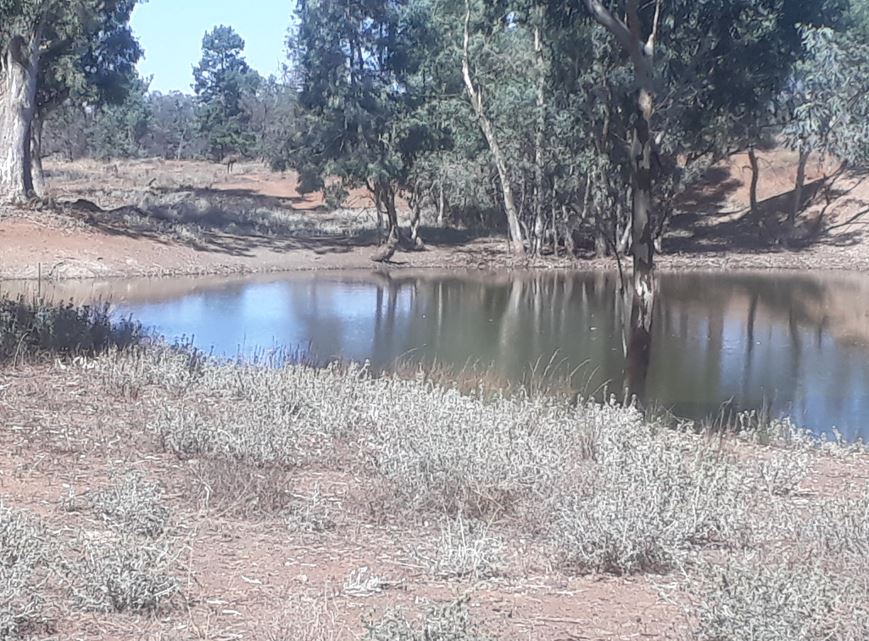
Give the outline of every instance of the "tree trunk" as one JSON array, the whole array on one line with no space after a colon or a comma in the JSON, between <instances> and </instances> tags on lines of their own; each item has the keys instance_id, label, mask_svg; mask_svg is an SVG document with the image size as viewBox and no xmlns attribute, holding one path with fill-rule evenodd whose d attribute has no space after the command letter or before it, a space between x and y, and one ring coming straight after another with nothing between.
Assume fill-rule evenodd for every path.
<instances>
[{"instance_id":1,"label":"tree trunk","mask_svg":"<svg viewBox=\"0 0 869 641\"><path fill-rule=\"evenodd\" d=\"M471 76L469 44L470 36L469 32L470 24L470 0L466 0L466 12L464 25L462 69L464 81L469 98L494 159L502 192L509 233L510 247L513 252L518 255L525 255L525 250L522 232L506 161L499 144L491 122L485 114L481 92L476 87Z\"/></svg>"},{"instance_id":2,"label":"tree trunk","mask_svg":"<svg viewBox=\"0 0 869 641\"><path fill-rule=\"evenodd\" d=\"M33 120L31 130L31 148L32 182L35 193L40 197L45 197L47 194L47 184L42 159L42 147L44 119L36 115Z\"/></svg>"},{"instance_id":3,"label":"tree trunk","mask_svg":"<svg viewBox=\"0 0 869 641\"><path fill-rule=\"evenodd\" d=\"M559 233L558 218L557 195L557 177L553 177L552 184L552 191L550 212L551 220L551 229L553 253L557 259L559 256Z\"/></svg>"},{"instance_id":4,"label":"tree trunk","mask_svg":"<svg viewBox=\"0 0 869 641\"><path fill-rule=\"evenodd\" d=\"M806 145L800 144L799 157L792 205L789 212L788 221L789 232L795 229L797 215L802 207L803 190L805 181L805 172L807 163L810 155L810 151Z\"/></svg>"},{"instance_id":5,"label":"tree trunk","mask_svg":"<svg viewBox=\"0 0 869 641\"><path fill-rule=\"evenodd\" d=\"M425 246L420 236L419 229L421 225L421 214L422 196L414 189L411 206L413 212L411 222L411 233L410 238L413 250L424 250Z\"/></svg>"},{"instance_id":6,"label":"tree trunk","mask_svg":"<svg viewBox=\"0 0 869 641\"><path fill-rule=\"evenodd\" d=\"M384 203L381 186L376 183L373 186L369 185L369 188L373 195L377 219L377 233L379 242L382 242L382 238L384 223Z\"/></svg>"},{"instance_id":7,"label":"tree trunk","mask_svg":"<svg viewBox=\"0 0 869 641\"><path fill-rule=\"evenodd\" d=\"M532 245L532 253L536 256L540 256L543 248L544 222L543 218L544 202L544 165L543 154L545 119L545 89L546 73L542 37L543 7L540 3L534 7L534 47L537 77L536 116L534 178L535 197L534 202L534 223Z\"/></svg>"},{"instance_id":8,"label":"tree trunk","mask_svg":"<svg viewBox=\"0 0 869 641\"><path fill-rule=\"evenodd\" d=\"M596 258L605 258L609 252L609 247L606 230L603 225L603 218L601 215L596 221L594 235L594 250Z\"/></svg>"},{"instance_id":9,"label":"tree trunk","mask_svg":"<svg viewBox=\"0 0 869 641\"><path fill-rule=\"evenodd\" d=\"M652 143L649 126L652 101L651 95L641 88L638 99L638 110L633 137L631 170L633 195L632 214L633 295L630 332L627 354L627 388L630 393L642 397L645 391L646 378L650 361L651 335L655 294L655 283L653 267L654 249L651 226L652 199L651 195L652 183Z\"/></svg>"},{"instance_id":10,"label":"tree trunk","mask_svg":"<svg viewBox=\"0 0 869 641\"><path fill-rule=\"evenodd\" d=\"M632 228L631 224L625 224L625 227L621 235L615 252L619 255L627 255L631 248L631 238ZM621 220L621 212L622 208L620 204L617 207L617 215L616 220Z\"/></svg>"},{"instance_id":11,"label":"tree trunk","mask_svg":"<svg viewBox=\"0 0 869 641\"><path fill-rule=\"evenodd\" d=\"M759 165L754 145L752 143L748 150L748 157L751 169L751 178L749 195L750 199L750 216L756 223L760 223L758 207L757 190L759 179Z\"/></svg>"},{"instance_id":12,"label":"tree trunk","mask_svg":"<svg viewBox=\"0 0 869 641\"><path fill-rule=\"evenodd\" d=\"M389 184L382 186L382 197L386 210L388 226L388 237L392 238L398 234L398 225L397 212L395 202L395 190Z\"/></svg>"},{"instance_id":13,"label":"tree trunk","mask_svg":"<svg viewBox=\"0 0 869 641\"><path fill-rule=\"evenodd\" d=\"M5 65L0 92L0 199L9 202L24 202L34 195L30 172L31 142L31 124L34 116L37 84L38 50L36 45L29 45L19 36L14 36L5 53Z\"/></svg>"},{"instance_id":14,"label":"tree trunk","mask_svg":"<svg viewBox=\"0 0 869 641\"><path fill-rule=\"evenodd\" d=\"M445 227L446 221L445 215L446 211L446 202L443 181L441 180L438 184L438 226L442 228Z\"/></svg>"},{"instance_id":15,"label":"tree trunk","mask_svg":"<svg viewBox=\"0 0 869 641\"><path fill-rule=\"evenodd\" d=\"M654 262L654 241L652 231L652 165L653 143L651 132L651 119L653 111L654 76L654 54L662 0L656 0L650 35L644 40L641 34L643 27L639 14L639 0L628 0L626 4L626 22L615 16L598 0L586 0L586 5L593 18L613 35L631 59L638 88L634 129L631 150L632 213L631 226L634 286L630 330L626 359L626 386L629 393L643 397L650 356L653 313L655 296Z\"/></svg>"}]
</instances>

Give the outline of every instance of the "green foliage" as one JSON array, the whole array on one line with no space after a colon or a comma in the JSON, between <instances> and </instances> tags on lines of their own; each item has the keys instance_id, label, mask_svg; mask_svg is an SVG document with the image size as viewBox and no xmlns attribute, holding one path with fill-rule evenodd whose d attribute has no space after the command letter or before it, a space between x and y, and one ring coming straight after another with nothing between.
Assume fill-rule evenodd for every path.
<instances>
[{"instance_id":1,"label":"green foliage","mask_svg":"<svg viewBox=\"0 0 869 641\"><path fill-rule=\"evenodd\" d=\"M44 2L37 0L3 0L0 4L0 22L5 26L0 33L0 44L4 50L13 36L21 36L27 41L36 41L40 49L37 104L38 111L42 116L69 99L92 105L121 103L136 82L135 65L143 53L129 26L130 16L139 0L71 0L64 2Z\"/></svg>"},{"instance_id":2,"label":"green foliage","mask_svg":"<svg viewBox=\"0 0 869 641\"><path fill-rule=\"evenodd\" d=\"M367 187L393 220L397 195L436 208L456 222L491 228L503 220L501 180L465 90L461 67L466 10L470 71L505 157L509 182L526 233L546 236L553 247L596 241L596 250L613 249L630 221L630 144L636 117L633 61L609 31L593 20L585 0L468 0L368 0L349 4L312 0L297 2L297 17L288 42L292 62L283 79L259 77L243 59L244 41L231 27L219 26L203 37L203 58L194 71L196 96L149 94L130 71L140 52L127 24L134 0L74 0L78 13L49 2L55 17L45 35L47 46L63 34L76 33L75 46L49 56L42 84L45 105L69 98L50 129L51 148L62 147L69 155L195 157L258 156L277 170L296 169L301 191L324 190L335 207L350 188ZM783 133L791 146L835 155L854 164L869 158L869 71L869 9L866 0L802 2L775 0L676 0L664 3L640 3L638 22L644 38L655 31L653 76L654 204L659 234L680 193L723 156ZM10 33L34 20L36 3L25 0L0 0L0 13L12 17ZM607 2L617 16L624 16L628 2ZM542 213L546 229L535 229L536 215Z\"/></svg>"},{"instance_id":3,"label":"green foliage","mask_svg":"<svg viewBox=\"0 0 869 641\"><path fill-rule=\"evenodd\" d=\"M143 139L144 155L151 157L160 157L177 160L199 158L204 152L207 142L198 131L196 120L196 103L194 97L178 92L171 92L167 94L152 92L145 97L149 116L147 130Z\"/></svg>"},{"instance_id":4,"label":"green foliage","mask_svg":"<svg viewBox=\"0 0 869 641\"><path fill-rule=\"evenodd\" d=\"M256 143L249 129L250 116L243 108L243 97L255 90L260 81L259 75L252 71L243 57L244 41L231 27L219 26L204 35L202 46L203 55L199 64L194 70L194 89L198 99L198 112L197 117L199 130L206 138L206 154L213 159L220 160L230 154L248 155Z\"/></svg>"},{"instance_id":5,"label":"green foliage","mask_svg":"<svg viewBox=\"0 0 869 641\"><path fill-rule=\"evenodd\" d=\"M303 186L309 190L322 189L328 176L339 177L345 188L367 185L381 202L392 207L397 190L406 185L416 156L432 139L424 122L411 116L422 100L414 79L421 63L420 58L426 47L426 22L421 13L422 4L374 0L348 6L319 0L298 3L298 26L290 38L292 53L298 66L301 114L298 127L285 145L270 154L271 164L277 168L294 168L304 177Z\"/></svg>"},{"instance_id":6,"label":"green foliage","mask_svg":"<svg viewBox=\"0 0 869 641\"><path fill-rule=\"evenodd\" d=\"M142 149L142 141L147 133L151 117L147 96L147 83L138 79L124 101L119 104L103 106L89 121L89 126L85 130L91 152L94 157L102 159L115 158L130 158L139 156Z\"/></svg>"},{"instance_id":7,"label":"green foliage","mask_svg":"<svg viewBox=\"0 0 869 641\"><path fill-rule=\"evenodd\" d=\"M249 115L249 129L255 140L255 152L258 157L267 159L280 158L286 151L285 145L295 131L298 108L296 90L286 78L282 80L271 76L258 83L255 92L247 94L244 98L244 109Z\"/></svg>"},{"instance_id":8,"label":"green foliage","mask_svg":"<svg viewBox=\"0 0 869 641\"><path fill-rule=\"evenodd\" d=\"M855 163L869 161L869 42L865 38L865 26L855 20L851 29L838 31L825 27L805 27L801 30L807 55L796 67L788 92L792 116L783 131L791 148L835 156L844 161Z\"/></svg>"}]
</instances>

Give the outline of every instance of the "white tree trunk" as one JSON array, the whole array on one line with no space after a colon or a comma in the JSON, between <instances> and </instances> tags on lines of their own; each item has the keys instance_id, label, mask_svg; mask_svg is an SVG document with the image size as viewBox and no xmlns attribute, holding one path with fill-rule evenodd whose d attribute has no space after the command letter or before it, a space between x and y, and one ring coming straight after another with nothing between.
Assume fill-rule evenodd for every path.
<instances>
[{"instance_id":1,"label":"white tree trunk","mask_svg":"<svg viewBox=\"0 0 869 641\"><path fill-rule=\"evenodd\" d=\"M44 119L38 116L34 117L31 128L31 174L33 187L37 196L44 198L47 194L48 188L42 161L42 151L43 129Z\"/></svg>"},{"instance_id":2,"label":"white tree trunk","mask_svg":"<svg viewBox=\"0 0 869 641\"><path fill-rule=\"evenodd\" d=\"M34 193L30 171L31 139L31 125L35 113L38 61L37 49L35 45L28 46L22 37L16 36L11 41L5 53L0 88L0 200L16 203L28 200Z\"/></svg>"},{"instance_id":3,"label":"white tree trunk","mask_svg":"<svg viewBox=\"0 0 869 641\"><path fill-rule=\"evenodd\" d=\"M543 154L545 122L545 96L546 66L543 49L542 32L542 26L544 15L542 4L535 5L534 45L537 79L535 148L534 223L532 246L533 255L538 256L542 254L543 247L544 225L543 215L544 203L544 163Z\"/></svg>"},{"instance_id":4,"label":"white tree trunk","mask_svg":"<svg viewBox=\"0 0 869 641\"><path fill-rule=\"evenodd\" d=\"M466 0L466 12L464 26L463 54L462 65L463 77L469 98L494 159L502 192L510 237L510 245L512 252L518 255L525 255L525 249L522 232L506 161L499 144L492 124L484 110L482 95L475 85L471 76L469 44L470 2Z\"/></svg>"}]
</instances>

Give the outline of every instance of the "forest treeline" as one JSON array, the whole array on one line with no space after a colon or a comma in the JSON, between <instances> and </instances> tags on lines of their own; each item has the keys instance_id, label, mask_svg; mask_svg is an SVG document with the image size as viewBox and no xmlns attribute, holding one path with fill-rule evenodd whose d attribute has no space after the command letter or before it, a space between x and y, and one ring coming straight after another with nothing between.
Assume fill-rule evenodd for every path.
<instances>
[{"instance_id":1,"label":"forest treeline","mask_svg":"<svg viewBox=\"0 0 869 641\"><path fill-rule=\"evenodd\" d=\"M225 25L205 34L201 62L193 69L190 94L151 92L134 67L142 52L128 21L137 0L0 0L0 43L3 49L0 151L0 192L5 200L23 200L41 193L41 158L53 153L68 158L262 159L276 170L297 170L302 190L327 190L334 202L349 188L367 187L392 228L397 225L396 200L402 196L414 211L429 207L443 224L456 217L506 231L516 253L572 248L577 237L602 255L631 248L635 259L651 263L654 243L665 229L675 197L715 162L736 151L748 152L757 182L756 148L775 140L799 152L800 168L791 219L795 216L806 163L813 154L833 157L843 163L862 164L869 155L869 0L621 0L346 0L298 0L288 31L288 58L283 76L263 78L244 61L244 39Z\"/></svg>"}]
</instances>

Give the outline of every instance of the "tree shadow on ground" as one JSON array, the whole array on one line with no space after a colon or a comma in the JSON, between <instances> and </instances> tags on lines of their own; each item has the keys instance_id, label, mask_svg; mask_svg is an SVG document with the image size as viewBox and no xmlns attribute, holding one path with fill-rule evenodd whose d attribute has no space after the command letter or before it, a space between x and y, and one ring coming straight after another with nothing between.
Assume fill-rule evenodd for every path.
<instances>
[{"instance_id":1,"label":"tree shadow on ground","mask_svg":"<svg viewBox=\"0 0 869 641\"><path fill-rule=\"evenodd\" d=\"M341 231L338 219L328 221L337 231L322 232L317 229L325 216L336 216L335 212L321 206L315 209L297 210L280 203L282 199L241 192L204 189L191 192L206 204L187 216L177 202L157 202L146 209L134 206L104 209L89 200L81 199L60 205L59 210L105 235L147 240L165 245L180 245L199 251L238 257L255 257L257 251L287 253L298 250L308 250L320 255L350 253L359 248L380 246L383 238L374 225L361 227L357 219L365 212L356 212L357 220L347 219L347 229ZM428 247L458 247L490 234L477 231L421 227L420 234ZM266 210L262 218L240 216L235 207L242 207L241 197L251 199L253 211ZM280 220L285 215L295 217L290 223Z\"/></svg>"},{"instance_id":2,"label":"tree shadow on ground","mask_svg":"<svg viewBox=\"0 0 869 641\"><path fill-rule=\"evenodd\" d=\"M864 216L869 222L869 202L848 197L869 175L866 170L841 172L807 183L804 187L795 225L792 229L787 217L795 197L795 189L785 192L759 202L753 214L747 207L726 211L728 183L739 185L739 181L727 181L713 186L713 190L703 189L702 184L678 201L679 212L672 217L664 244L665 253L697 254L735 252L767 253L803 251L818 246L848 247L860 244L869 230L860 228ZM843 218L829 218L833 209L853 212ZM842 186L843 178L847 178L850 186Z\"/></svg>"}]
</instances>

